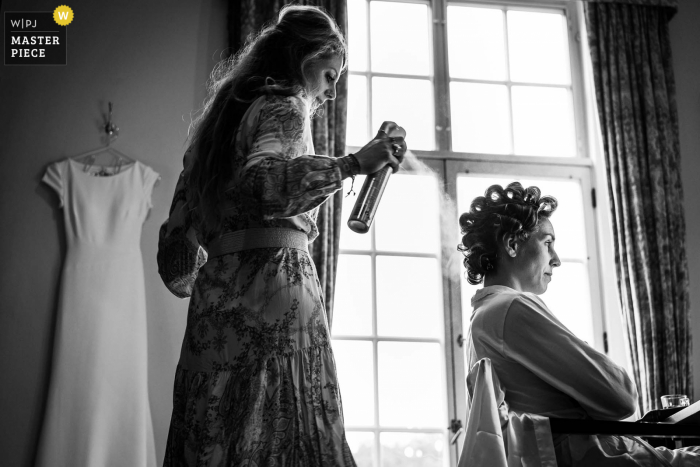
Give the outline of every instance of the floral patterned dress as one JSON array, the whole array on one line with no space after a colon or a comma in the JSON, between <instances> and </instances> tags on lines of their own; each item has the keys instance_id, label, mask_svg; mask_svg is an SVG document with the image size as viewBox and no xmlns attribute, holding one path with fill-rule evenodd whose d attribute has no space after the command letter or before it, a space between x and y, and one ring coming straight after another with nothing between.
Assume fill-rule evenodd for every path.
<instances>
[{"instance_id":1,"label":"floral patterned dress","mask_svg":"<svg viewBox=\"0 0 700 467\"><path fill-rule=\"evenodd\" d=\"M184 168L177 185L168 220L160 228L158 258L159 273L167 287L178 297L190 297L186 331L174 383L174 404L165 457L165 466L355 466L345 436L340 394L321 289L312 260L305 251L291 248L264 248L239 251L206 260L207 245L224 233L251 228L292 228L306 233L310 243L318 234L315 222L318 205L342 186L341 174L335 159L313 154L308 107L299 97L262 96L251 105L238 128L232 161L234 175L226 192L223 229L209 232L197 222L197 213L188 204L189 196L184 174L188 169L189 151L185 156Z\"/></svg>"}]
</instances>

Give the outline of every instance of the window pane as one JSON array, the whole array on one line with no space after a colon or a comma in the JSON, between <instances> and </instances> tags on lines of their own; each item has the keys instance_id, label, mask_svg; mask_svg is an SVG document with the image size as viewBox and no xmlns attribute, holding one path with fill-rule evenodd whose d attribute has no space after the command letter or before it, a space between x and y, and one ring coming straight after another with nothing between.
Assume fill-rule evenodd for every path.
<instances>
[{"instance_id":1,"label":"window pane","mask_svg":"<svg viewBox=\"0 0 700 467\"><path fill-rule=\"evenodd\" d=\"M411 175L399 173L391 176L381 200L375 220L376 244L378 250L426 253L438 254L440 247L439 226L440 218L440 210L438 186L438 181L436 175Z\"/></svg>"},{"instance_id":2,"label":"window pane","mask_svg":"<svg viewBox=\"0 0 700 467\"><path fill-rule=\"evenodd\" d=\"M352 97L348 99L348 109L346 135L346 144L349 146L354 146L363 147L370 139L368 132L368 125L369 115L367 105L367 78L364 76L351 74L348 78L348 94Z\"/></svg>"},{"instance_id":3,"label":"window pane","mask_svg":"<svg viewBox=\"0 0 700 467\"><path fill-rule=\"evenodd\" d=\"M441 347L438 343L378 342L379 413L380 425L405 428L442 428L445 423L445 389L442 370L444 358Z\"/></svg>"},{"instance_id":4,"label":"window pane","mask_svg":"<svg viewBox=\"0 0 700 467\"><path fill-rule=\"evenodd\" d=\"M503 25L503 11L498 9L455 6L448 6L447 14L448 47L449 61L449 73L451 77L491 80L506 80L505 66L506 62Z\"/></svg>"},{"instance_id":5,"label":"window pane","mask_svg":"<svg viewBox=\"0 0 700 467\"><path fill-rule=\"evenodd\" d=\"M372 81L372 120L374 127L372 131L372 137L378 131L383 121L394 121L405 129L407 133L406 139L409 149L433 150L435 146L433 100L433 90L430 80L387 78L374 77Z\"/></svg>"},{"instance_id":6,"label":"window pane","mask_svg":"<svg viewBox=\"0 0 700 467\"><path fill-rule=\"evenodd\" d=\"M367 0L348 0L347 5L348 13L348 30L349 28L348 41L349 69L353 71L367 71L367 55L368 51L367 42L368 38L367 17Z\"/></svg>"},{"instance_id":7,"label":"window pane","mask_svg":"<svg viewBox=\"0 0 700 467\"><path fill-rule=\"evenodd\" d=\"M541 297L548 307L563 324L578 337L594 346L590 291L587 267L584 263L563 262L561 266L554 269L552 279L547 290Z\"/></svg>"},{"instance_id":8,"label":"window pane","mask_svg":"<svg viewBox=\"0 0 700 467\"><path fill-rule=\"evenodd\" d=\"M355 250L363 250L368 251L371 247L371 233L359 234L351 230L347 225L347 221L351 213L357 199L357 195L351 195L343 198L341 218L341 230L339 247L342 249ZM365 179L365 175L359 175L355 177L353 191L358 194ZM346 178L343 183L343 190L344 196L351 190L352 182L352 178Z\"/></svg>"},{"instance_id":9,"label":"window pane","mask_svg":"<svg viewBox=\"0 0 700 467\"><path fill-rule=\"evenodd\" d=\"M527 12L522 11L508 11L507 17L508 27L510 70L511 80L547 84L570 84L570 67L568 57L568 36L565 16L560 13Z\"/></svg>"},{"instance_id":10,"label":"window pane","mask_svg":"<svg viewBox=\"0 0 700 467\"><path fill-rule=\"evenodd\" d=\"M333 335L360 335L367 336L372 335L372 278L371 257L364 255L352 255L340 254L338 262L332 329Z\"/></svg>"},{"instance_id":11,"label":"window pane","mask_svg":"<svg viewBox=\"0 0 700 467\"><path fill-rule=\"evenodd\" d=\"M452 142L453 150L459 152L467 152L497 154L505 154L510 153L510 133L508 93L506 86L485 84L450 82L452 129Z\"/></svg>"},{"instance_id":12,"label":"window pane","mask_svg":"<svg viewBox=\"0 0 700 467\"><path fill-rule=\"evenodd\" d=\"M374 460L374 449L375 437L373 432L366 432L346 431L345 433L348 444L358 467L372 467L375 465Z\"/></svg>"},{"instance_id":13,"label":"window pane","mask_svg":"<svg viewBox=\"0 0 700 467\"><path fill-rule=\"evenodd\" d=\"M345 424L349 426L370 426L374 424L374 384L373 369L374 365L372 343L367 341L354 341L334 340L332 346L337 368L339 386L342 392L343 412Z\"/></svg>"},{"instance_id":14,"label":"window pane","mask_svg":"<svg viewBox=\"0 0 700 467\"><path fill-rule=\"evenodd\" d=\"M406 3L372 1L370 5L371 41L371 64L373 71L399 74L422 75L427 76L431 74L430 65L430 50L431 46L428 11L427 5Z\"/></svg>"},{"instance_id":15,"label":"window pane","mask_svg":"<svg viewBox=\"0 0 700 467\"><path fill-rule=\"evenodd\" d=\"M399 433L385 432L380 434L381 452L381 463L382 467L397 466L426 467L443 467L443 453L444 435L437 433Z\"/></svg>"},{"instance_id":16,"label":"window pane","mask_svg":"<svg viewBox=\"0 0 700 467\"><path fill-rule=\"evenodd\" d=\"M384 256L377 256L377 333L382 336L415 337L440 337L442 333L442 319L441 275L437 258L419 258Z\"/></svg>"},{"instance_id":17,"label":"window pane","mask_svg":"<svg viewBox=\"0 0 700 467\"><path fill-rule=\"evenodd\" d=\"M576 152L573 126L573 108L571 95L569 90L561 88L551 88L528 86L512 86L512 93L515 154L560 157L574 157Z\"/></svg>"}]
</instances>

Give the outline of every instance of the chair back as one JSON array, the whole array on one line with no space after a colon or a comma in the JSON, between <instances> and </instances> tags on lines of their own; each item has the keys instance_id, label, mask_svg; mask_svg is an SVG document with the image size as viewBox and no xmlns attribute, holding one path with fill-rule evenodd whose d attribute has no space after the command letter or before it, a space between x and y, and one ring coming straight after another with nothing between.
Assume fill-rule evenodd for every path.
<instances>
[{"instance_id":1,"label":"chair back","mask_svg":"<svg viewBox=\"0 0 700 467\"><path fill-rule=\"evenodd\" d=\"M484 358L475 363L470 370L467 379L467 386L469 394L468 401L469 410L465 433L465 439L459 462L459 467L478 467L482 466L507 467L506 451L502 433L502 424L508 422L507 406L504 400L505 394L488 358ZM505 407L505 417L502 417L500 407Z\"/></svg>"},{"instance_id":2,"label":"chair back","mask_svg":"<svg viewBox=\"0 0 700 467\"><path fill-rule=\"evenodd\" d=\"M468 400L469 409L462 452L459 461L459 467L506 467L510 465L538 467L557 467L548 418L533 414L515 412L510 410L505 398L506 390L501 384L489 358L482 358L475 363L470 370L467 378Z\"/></svg>"}]
</instances>

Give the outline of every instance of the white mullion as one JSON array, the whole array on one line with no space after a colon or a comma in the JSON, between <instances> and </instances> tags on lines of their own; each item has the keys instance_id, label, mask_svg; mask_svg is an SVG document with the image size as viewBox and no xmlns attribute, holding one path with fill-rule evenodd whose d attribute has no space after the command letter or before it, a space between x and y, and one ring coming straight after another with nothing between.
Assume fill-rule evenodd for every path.
<instances>
[{"instance_id":1,"label":"white mullion","mask_svg":"<svg viewBox=\"0 0 700 467\"><path fill-rule=\"evenodd\" d=\"M513 109L512 98L512 91L511 87L512 85L510 69L510 61L509 38L508 29L507 8L502 8L503 18L503 27L505 60L506 84L508 100L510 140L510 154L515 156L514 135Z\"/></svg>"},{"instance_id":2,"label":"white mullion","mask_svg":"<svg viewBox=\"0 0 700 467\"><path fill-rule=\"evenodd\" d=\"M527 86L534 87L540 87L561 88L571 90L571 84L544 83L526 82L521 82L509 80L507 81L512 85L527 87ZM489 84L502 85L505 83L503 81L483 79L467 78L451 78L451 81L456 82L466 83L485 84Z\"/></svg>"},{"instance_id":3,"label":"white mullion","mask_svg":"<svg viewBox=\"0 0 700 467\"><path fill-rule=\"evenodd\" d=\"M457 173L462 173L466 170L472 173L476 173L490 175L514 176L524 178L530 177L537 178L567 179L574 178L581 179L591 168L585 165L562 165L558 166L553 164L533 164L523 160L519 163L500 164L490 160L476 161L455 160L453 161L448 161L448 166L456 167Z\"/></svg>"},{"instance_id":4,"label":"white mullion","mask_svg":"<svg viewBox=\"0 0 700 467\"><path fill-rule=\"evenodd\" d=\"M374 77L386 78L403 79L426 80L430 81L432 84L434 81L434 76L428 75L401 74L386 72L373 72Z\"/></svg>"},{"instance_id":5,"label":"white mullion","mask_svg":"<svg viewBox=\"0 0 700 467\"><path fill-rule=\"evenodd\" d=\"M367 36L367 72L366 76L367 82L367 110L368 114L366 132L367 137L371 139L374 135L372 131L373 125L372 98L372 78L373 74L372 70L371 37L371 15L370 10L371 4L371 0L366 0L366 14Z\"/></svg>"},{"instance_id":6,"label":"white mullion","mask_svg":"<svg viewBox=\"0 0 700 467\"><path fill-rule=\"evenodd\" d=\"M342 340L365 341L374 341L395 342L418 343L436 343L440 344L444 341L439 338L430 338L408 337L386 336L368 336L341 335L337 336L333 336L333 340Z\"/></svg>"},{"instance_id":7,"label":"white mullion","mask_svg":"<svg viewBox=\"0 0 700 467\"><path fill-rule=\"evenodd\" d=\"M439 256L433 253L408 252L392 251L379 251L375 250L377 256L405 257L412 258L424 258L439 259ZM357 250L343 249L345 250L340 250L340 254L357 255L366 255L368 251L364 250Z\"/></svg>"},{"instance_id":8,"label":"white mullion","mask_svg":"<svg viewBox=\"0 0 700 467\"><path fill-rule=\"evenodd\" d=\"M449 4L462 5L466 5L490 8L497 8L506 6L510 8L525 11L550 11L554 8L566 8L567 4L572 0L449 0Z\"/></svg>"},{"instance_id":9,"label":"white mullion","mask_svg":"<svg viewBox=\"0 0 700 467\"><path fill-rule=\"evenodd\" d=\"M386 432L415 433L427 433L442 434L445 430L441 428L434 428L436 427L429 428L423 427L417 428L391 427L384 427L379 431ZM351 428L346 428L346 431L361 431L365 432L370 431L373 429L371 426L358 426Z\"/></svg>"},{"instance_id":10,"label":"white mullion","mask_svg":"<svg viewBox=\"0 0 700 467\"><path fill-rule=\"evenodd\" d=\"M370 233L371 237L371 257L372 279L372 334L371 338L373 347L374 394L374 403L375 407L374 418L374 433L376 450L374 454L374 459L378 467L381 466L381 452L379 422L379 393L378 389L379 383L378 358L378 325L377 274L377 268L376 263L377 259L376 246L376 224L371 227Z\"/></svg>"},{"instance_id":11,"label":"white mullion","mask_svg":"<svg viewBox=\"0 0 700 467\"><path fill-rule=\"evenodd\" d=\"M591 180L593 170L590 170L586 175L581 177L581 185L583 205L584 225L586 232L587 261L585 264L589 277L593 326L594 345L599 351L609 353L605 349L604 337L607 332L606 315L606 310L604 298L604 289L603 274L600 273L601 264L599 260L599 241L597 233L599 230L596 223L594 209L591 202L587 197L593 187ZM592 310L599 309L600 313L597 314Z\"/></svg>"},{"instance_id":12,"label":"white mullion","mask_svg":"<svg viewBox=\"0 0 700 467\"><path fill-rule=\"evenodd\" d=\"M460 161L485 162L511 164L525 164L534 166L539 165L546 167L550 166L579 167L589 167L593 166L593 160L587 157L567 157L545 156L527 155L529 156L518 156L503 154L475 153L448 151L440 151L412 150L412 153L417 156L420 161L433 160L447 161L451 160ZM348 146L347 149L350 153L359 151L360 147Z\"/></svg>"},{"instance_id":13,"label":"white mullion","mask_svg":"<svg viewBox=\"0 0 700 467\"><path fill-rule=\"evenodd\" d=\"M432 89L434 122L433 135L436 148L445 150L451 148L451 123L451 108L449 86L449 69L447 51L449 47L447 36L447 13L446 2L442 0L432 0L430 7L430 13L428 29L432 40L430 49L432 82Z\"/></svg>"},{"instance_id":14,"label":"white mullion","mask_svg":"<svg viewBox=\"0 0 700 467\"><path fill-rule=\"evenodd\" d=\"M413 4L430 5L431 1L432 0L379 0L381 1L389 3L406 3Z\"/></svg>"},{"instance_id":15,"label":"white mullion","mask_svg":"<svg viewBox=\"0 0 700 467\"><path fill-rule=\"evenodd\" d=\"M572 99L574 111L574 123L577 153L581 157L588 157L589 148L586 136L589 132L584 90L582 48L581 47L582 42L580 26L579 9L574 5L567 5L565 12L565 18L568 27L567 31L568 45L568 62L570 66L570 78ZM575 109L579 109L578 113Z\"/></svg>"},{"instance_id":16,"label":"white mullion","mask_svg":"<svg viewBox=\"0 0 700 467\"><path fill-rule=\"evenodd\" d=\"M378 360L378 339L375 337L371 339L374 351L373 356L374 360L373 364L374 368L374 399L375 403L374 422L374 426L373 430L374 434L376 450L374 454L375 461L377 466L381 466L381 456L379 414L379 402L378 387L379 383ZM374 326L376 331L376 314L375 312Z\"/></svg>"},{"instance_id":17,"label":"white mullion","mask_svg":"<svg viewBox=\"0 0 700 467\"><path fill-rule=\"evenodd\" d=\"M454 388L454 418L463 422L463 426L466 427L468 414L466 400L466 375L464 357L464 347L457 344L456 339L459 334L463 334L464 323L462 319L461 284L459 277L459 262L449 259L446 266L447 278L442 281L448 289L447 297L449 302L444 305L449 308L451 333L446 334L450 340L445 344L452 346L451 357L451 366L453 374ZM452 169L453 164L443 161L443 188L445 193L454 201L449 208L452 217L455 221L459 215L457 211L457 182L458 172ZM443 231L441 237L444 247L454 248L459 242L456 226L452 224L448 226L442 226ZM445 452L450 453L450 466L456 466L461 452L461 442L454 445L449 444L451 433L445 441Z\"/></svg>"}]
</instances>

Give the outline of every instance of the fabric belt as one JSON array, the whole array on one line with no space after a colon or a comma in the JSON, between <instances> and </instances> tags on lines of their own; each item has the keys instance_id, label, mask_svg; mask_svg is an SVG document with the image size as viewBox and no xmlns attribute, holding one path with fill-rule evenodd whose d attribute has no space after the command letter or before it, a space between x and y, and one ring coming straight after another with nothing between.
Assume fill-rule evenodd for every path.
<instances>
[{"instance_id":1,"label":"fabric belt","mask_svg":"<svg viewBox=\"0 0 700 467\"><path fill-rule=\"evenodd\" d=\"M213 240L208 246L208 257L210 258L245 250L261 248L292 248L302 250L308 253L308 237L306 233L301 231L288 228L253 228L226 233L217 239Z\"/></svg>"}]
</instances>

